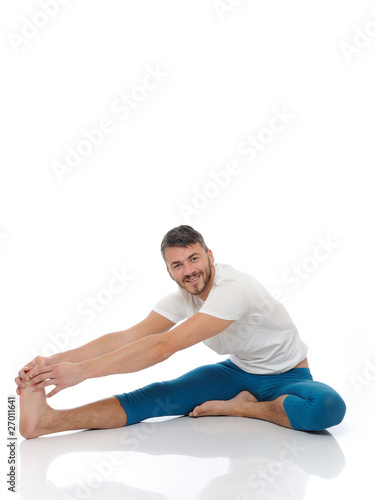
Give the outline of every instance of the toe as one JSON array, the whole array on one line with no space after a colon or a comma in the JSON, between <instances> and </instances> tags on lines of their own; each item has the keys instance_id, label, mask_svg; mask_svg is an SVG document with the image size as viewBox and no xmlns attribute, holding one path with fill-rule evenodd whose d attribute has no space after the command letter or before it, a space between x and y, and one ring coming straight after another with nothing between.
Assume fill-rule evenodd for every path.
<instances>
[{"instance_id":1,"label":"toe","mask_svg":"<svg viewBox=\"0 0 375 500\"><path fill-rule=\"evenodd\" d=\"M189 416L193 417L197 417L199 413L199 407L195 407L189 414Z\"/></svg>"}]
</instances>

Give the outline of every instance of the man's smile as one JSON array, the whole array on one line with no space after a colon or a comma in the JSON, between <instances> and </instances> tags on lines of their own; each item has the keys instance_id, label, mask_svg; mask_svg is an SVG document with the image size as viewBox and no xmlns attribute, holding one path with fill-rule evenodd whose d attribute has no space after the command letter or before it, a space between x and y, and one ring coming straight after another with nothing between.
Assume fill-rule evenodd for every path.
<instances>
[{"instance_id":1,"label":"man's smile","mask_svg":"<svg viewBox=\"0 0 375 500\"><path fill-rule=\"evenodd\" d=\"M194 277L189 279L185 279L185 282L190 283L195 283L201 275L200 273L199 275L198 275Z\"/></svg>"}]
</instances>

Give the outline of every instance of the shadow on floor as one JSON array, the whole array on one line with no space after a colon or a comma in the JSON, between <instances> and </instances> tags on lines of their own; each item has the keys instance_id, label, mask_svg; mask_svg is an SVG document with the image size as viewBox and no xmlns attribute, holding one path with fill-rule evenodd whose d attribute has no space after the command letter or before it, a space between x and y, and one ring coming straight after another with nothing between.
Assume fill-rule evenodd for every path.
<instances>
[{"instance_id":1,"label":"shadow on floor","mask_svg":"<svg viewBox=\"0 0 375 500\"><path fill-rule=\"evenodd\" d=\"M309 478L312 474L329 480L339 475L345 465L345 458L335 438L327 431L309 433L284 428L261 420L231 417L205 417L197 419L185 417L167 419L153 419L120 429L81 431L22 441L19 448L19 462L21 469L18 491L21 499L34 500L85 500L89 499L177 500L177 496L167 496L168 489L162 486L168 483L172 470L165 470L160 478L160 487L157 492L147 488L147 469L150 463L150 456L156 459L170 455L174 457L173 479L180 482L186 493L180 497L201 500L247 500L259 498L270 500L284 498L302 500L305 496ZM59 487L48 479L48 471L54 461L60 457L69 455L68 466L62 475L74 472L68 468L78 467L73 457L78 452L86 456L86 475L69 486ZM207 465L207 484L203 465L199 473L205 485L194 498L186 494L190 485L194 483L194 474L184 466L184 456L205 459L202 463ZM127 484L126 457L134 453L142 472L143 479L139 488ZM228 469L224 475L221 469L217 476L212 479L212 461L215 457L227 459ZM92 462L93 453L103 458Z\"/></svg>"}]
</instances>

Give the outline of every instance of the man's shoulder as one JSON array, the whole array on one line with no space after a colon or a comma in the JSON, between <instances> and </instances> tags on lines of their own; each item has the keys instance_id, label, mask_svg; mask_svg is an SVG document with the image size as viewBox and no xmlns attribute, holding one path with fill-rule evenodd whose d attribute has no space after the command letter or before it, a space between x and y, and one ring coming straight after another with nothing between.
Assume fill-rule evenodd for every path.
<instances>
[{"instance_id":1,"label":"man's shoulder","mask_svg":"<svg viewBox=\"0 0 375 500\"><path fill-rule=\"evenodd\" d=\"M258 280L248 273L237 269L230 265L221 263L217 264L215 262L215 270L216 268L213 290L218 290L224 287L231 293L242 293L240 292L249 293L259 293L263 295L267 292L264 287Z\"/></svg>"},{"instance_id":2,"label":"man's shoulder","mask_svg":"<svg viewBox=\"0 0 375 500\"><path fill-rule=\"evenodd\" d=\"M218 285L224 282L235 281L243 281L247 279L251 279L251 276L244 272L237 269L230 265L222 263L215 263L215 277L214 284Z\"/></svg>"}]
</instances>

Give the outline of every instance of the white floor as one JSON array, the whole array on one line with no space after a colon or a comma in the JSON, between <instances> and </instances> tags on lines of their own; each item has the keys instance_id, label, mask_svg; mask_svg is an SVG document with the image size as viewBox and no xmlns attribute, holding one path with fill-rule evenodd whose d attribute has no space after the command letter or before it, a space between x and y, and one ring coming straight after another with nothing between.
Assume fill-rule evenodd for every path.
<instances>
[{"instance_id":1,"label":"white floor","mask_svg":"<svg viewBox=\"0 0 375 500\"><path fill-rule=\"evenodd\" d=\"M22 440L19 444L20 477L18 483L18 498L34 500L110 499L155 500L211 500L285 499L309 499L354 498L371 491L373 457L364 454L374 437L371 425L369 400L361 399L361 408L357 408L353 400L344 422L329 432L309 433L286 429L267 422L246 418L222 417L153 419L127 428L66 433L30 440Z\"/></svg>"}]
</instances>

